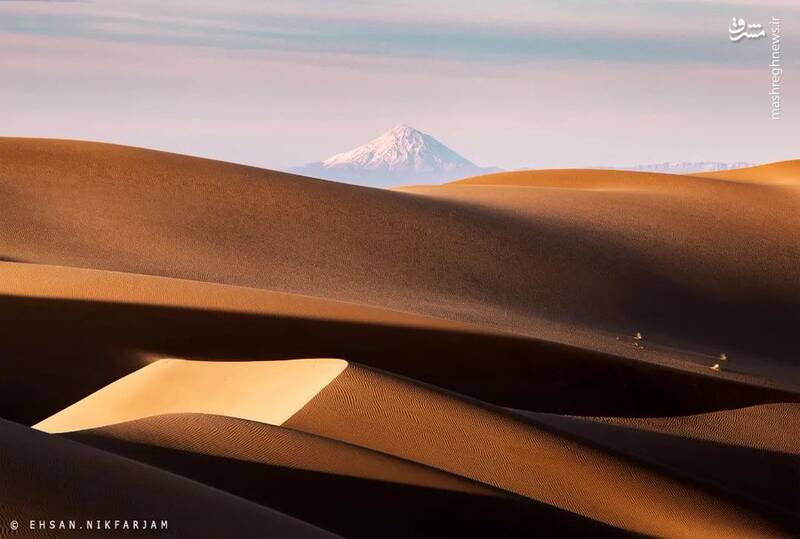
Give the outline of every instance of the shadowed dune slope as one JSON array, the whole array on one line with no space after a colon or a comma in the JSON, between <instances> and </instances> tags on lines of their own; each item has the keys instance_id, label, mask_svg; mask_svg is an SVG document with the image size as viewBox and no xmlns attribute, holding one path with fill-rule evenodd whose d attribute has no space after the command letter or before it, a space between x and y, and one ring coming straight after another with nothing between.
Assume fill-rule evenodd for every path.
<instances>
[{"instance_id":1,"label":"shadowed dune slope","mask_svg":"<svg viewBox=\"0 0 800 539\"><path fill-rule=\"evenodd\" d=\"M226 536L230 537L261 536L308 538L336 537L329 533L293 518L221 491L141 463L100 451L72 441L46 434L0 419L0 499L0 536L25 536L29 520L76 520L76 526L85 525L86 520L138 520L168 521L167 535L183 537ZM79 529L72 533L59 530L38 530L29 533L39 537L83 536ZM21 529L13 533L8 527L13 518L20 523ZM100 532L104 537L117 533L143 533L115 531Z\"/></svg>"},{"instance_id":2,"label":"shadowed dune slope","mask_svg":"<svg viewBox=\"0 0 800 539\"><path fill-rule=\"evenodd\" d=\"M737 367L749 371L777 357L791 364L800 337L790 327L800 314L800 276L790 269L800 261L800 193L794 187L759 183L731 182L688 176L610 171L558 170L493 174L442 186L406 188L402 191L492 210L538 227L544 222L559 223L564 234L561 250L543 253L550 261L574 250L582 254L557 274L559 281L540 281L562 299L544 300L548 305L579 299L595 306L601 305L617 314L589 313L582 307L573 305L568 308L580 325L610 329L641 326L650 346L715 355L724 352L743 360ZM766 368L757 374L763 377L798 378L793 369L780 372ZM538 284L539 273L530 277Z\"/></svg>"},{"instance_id":3,"label":"shadowed dune slope","mask_svg":"<svg viewBox=\"0 0 800 539\"><path fill-rule=\"evenodd\" d=\"M513 415L465 398L364 367L335 360L307 360L255 362L213 362L161 360L123 378L38 424L36 428L53 432L66 432L103 427L104 437L137 436L137 424L154 427L138 443L166 438L168 444L181 444L176 450L192 452L229 451L230 455L217 455L238 460L271 460L279 466L276 455L246 445L236 450L211 427L210 442L204 437L170 441L169 434L154 434L164 429L143 419L149 416L173 412L226 414L283 426L395 456L490 485L564 511L633 532L659 535L705 531L740 534L748 530L770 531L770 524L735 503L689 486L651 468L615 457L542 427L515 419ZM142 420L118 427L112 425L133 419ZM226 488L239 495L241 489L234 484ZM200 434L203 427L190 428L185 432ZM97 440L86 434L76 434L78 439ZM227 426L242 427L235 421Z\"/></svg>"},{"instance_id":4,"label":"shadowed dune slope","mask_svg":"<svg viewBox=\"0 0 800 539\"><path fill-rule=\"evenodd\" d=\"M796 404L770 404L696 415L656 418L585 418L534 413L525 413L537 423L552 426L561 432L573 434L579 438L679 473L685 477L728 491L752 503L775 508L793 521L796 528L800 530L800 442L797 435L800 430L800 407Z\"/></svg>"},{"instance_id":5,"label":"shadowed dune slope","mask_svg":"<svg viewBox=\"0 0 800 539\"><path fill-rule=\"evenodd\" d=\"M691 536L718 537L779 535L786 532L741 505L671 478L650 468L596 449L545 427L517 420L512 415L465 400L453 395L352 364L347 369L287 422L284 426L367 447L468 477L597 520L634 532L657 536Z\"/></svg>"},{"instance_id":6,"label":"shadowed dune slope","mask_svg":"<svg viewBox=\"0 0 800 539\"><path fill-rule=\"evenodd\" d=\"M41 421L145 365L164 357L230 361L320 357L340 357L386 370L506 406L542 411L586 415L657 415L691 413L763 403L799 400L797 394L768 388L776 383L727 371L715 374L702 364L710 359L702 356L691 362L670 362L671 354L634 348L627 342L611 340L606 352L574 347L482 329L471 325L372 307L248 288L121 273L29 264L0 263L0 315L4 316L6 332L0 346L4 375L0 380L0 416L30 424Z\"/></svg>"},{"instance_id":7,"label":"shadowed dune slope","mask_svg":"<svg viewBox=\"0 0 800 539\"><path fill-rule=\"evenodd\" d=\"M531 530L559 532L570 535L618 535L620 531L557 509L529 501L439 470L359 447L294 430L229 417L193 414L173 414L153 417L64 435L74 440L154 465L222 489L348 537L459 537L475 535L529 538Z\"/></svg>"},{"instance_id":8,"label":"shadowed dune slope","mask_svg":"<svg viewBox=\"0 0 800 539\"><path fill-rule=\"evenodd\" d=\"M374 305L467 322L575 344L581 329L629 334L638 331L675 350L721 351L785 362L800 345L791 319L800 311L800 247L794 239L800 232L798 191L759 183L727 182L694 177L607 171L551 171L488 176L484 178L537 178L533 187L464 184L399 192L363 188L197 158L98 143L0 138L0 225L6 233L0 239L0 257L34 263L68 265L228 283ZM558 187L566 174L579 189Z\"/></svg>"}]
</instances>

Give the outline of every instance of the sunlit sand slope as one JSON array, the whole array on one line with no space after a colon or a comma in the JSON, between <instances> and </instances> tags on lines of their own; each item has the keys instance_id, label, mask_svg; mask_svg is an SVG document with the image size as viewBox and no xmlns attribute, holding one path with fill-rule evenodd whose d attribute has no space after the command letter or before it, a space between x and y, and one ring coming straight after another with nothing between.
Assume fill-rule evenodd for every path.
<instances>
[{"instance_id":1,"label":"sunlit sand slope","mask_svg":"<svg viewBox=\"0 0 800 539\"><path fill-rule=\"evenodd\" d=\"M224 415L279 425L301 408L346 368L346 361L331 359L317 359L259 362L211 362L162 359L117 381L37 424L35 428L47 432L62 432L80 430L162 414L187 412Z\"/></svg>"},{"instance_id":2,"label":"sunlit sand slope","mask_svg":"<svg viewBox=\"0 0 800 539\"><path fill-rule=\"evenodd\" d=\"M696 176L732 181L736 181L793 186L795 187L800 186L800 160L792 160L738 169L697 174Z\"/></svg>"},{"instance_id":3,"label":"sunlit sand slope","mask_svg":"<svg viewBox=\"0 0 800 539\"><path fill-rule=\"evenodd\" d=\"M542 426L518 420L500 410L462 399L457 396L351 364L347 369L287 422L284 426L344 441L443 469L597 520L634 532L657 536L710 536L721 537L781 534L784 530L733 501L691 486L655 469L608 453Z\"/></svg>"}]
</instances>

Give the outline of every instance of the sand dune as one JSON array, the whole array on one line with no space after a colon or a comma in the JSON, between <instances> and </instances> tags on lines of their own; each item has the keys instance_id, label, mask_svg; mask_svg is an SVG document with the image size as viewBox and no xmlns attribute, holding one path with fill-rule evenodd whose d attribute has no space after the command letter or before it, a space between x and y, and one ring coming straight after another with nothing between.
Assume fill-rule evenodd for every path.
<instances>
[{"instance_id":1,"label":"sand dune","mask_svg":"<svg viewBox=\"0 0 800 539\"><path fill-rule=\"evenodd\" d=\"M718 374L707 369L714 357L698 356L691 362L674 360L670 350L641 350L626 342L608 339L610 346L604 348L593 338L582 348L484 329L466 324L365 306L239 287L119 273L28 264L0 263L0 312L5 313L7 333L1 347L7 372L0 382L0 415L20 422L37 423L120 378L156 360L171 357L211 360L261 360L312 357L339 357L370 365L506 406L542 411L579 414L656 415L691 413L771 402L792 402L799 399L789 379L777 381L724 371ZM26 398L34 392L38 399Z\"/></svg>"},{"instance_id":2,"label":"sand dune","mask_svg":"<svg viewBox=\"0 0 800 539\"><path fill-rule=\"evenodd\" d=\"M66 434L71 439L163 468L214 486L349 537L379 537L499 535L505 537L529 537L531 529L597 536L618 535L620 531L543 504L535 504L505 492L435 469L355 446L293 430L228 417L192 414L155 416L137 421Z\"/></svg>"},{"instance_id":3,"label":"sand dune","mask_svg":"<svg viewBox=\"0 0 800 539\"><path fill-rule=\"evenodd\" d=\"M125 521L146 521L149 527L154 519L160 527L162 520L168 520L166 534L174 536L255 536L265 533L285 537L319 538L335 536L295 519L245 500L176 475L124 458L119 457L58 437L49 435L0 419L0 475L3 487L0 493L0 533L4 536L60 537L65 535L78 536L87 533L86 520L106 519ZM62 521L75 520L75 531L71 533L58 530L30 530L30 519L37 528L41 519L49 526L49 520ZM101 528L101 536L136 532ZM9 528L12 518L19 523L20 529L15 532ZM159 528L152 535L165 534Z\"/></svg>"},{"instance_id":4,"label":"sand dune","mask_svg":"<svg viewBox=\"0 0 800 539\"><path fill-rule=\"evenodd\" d=\"M686 175L665 173L600 169L545 169L495 173L458 180L445 184L445 186L490 185L541 187L564 189L599 190L642 188L650 190L668 190L687 187L696 188L698 184L695 179L700 178L748 183L783 185L797 185L800 180L800 160L790 160L755 166L711 172L699 172ZM414 190L420 187L401 187L400 190Z\"/></svg>"},{"instance_id":5,"label":"sand dune","mask_svg":"<svg viewBox=\"0 0 800 539\"><path fill-rule=\"evenodd\" d=\"M287 422L284 426L342 440L463 475L633 532L657 536L733 536L778 535L786 532L736 503L700 490L622 458L618 458L541 427L520 422L499 411L460 399L453 395L415 384L351 364L347 369Z\"/></svg>"},{"instance_id":6,"label":"sand dune","mask_svg":"<svg viewBox=\"0 0 800 539\"><path fill-rule=\"evenodd\" d=\"M108 438L175 449L286 466L285 441L276 455L259 446L270 437L259 433L259 445L245 443L240 447L219 435L219 429L239 427L232 417L284 426L380 452L491 485L557 509L633 532L655 535L685 535L699 532L740 535L778 531L769 524L733 501L685 485L653 469L612 456L547 429L520 421L496 409L363 367L334 360L306 360L271 362L209 362L161 360L121 379L35 426L50 433L102 428L77 434L74 439L91 442L99 437L107 439L98 446L108 448ZM231 417L216 428L206 416L178 430L167 428L159 422L117 423L175 412L224 414ZM597 493L603 485L603 504L587 494L587 488ZM368 463L359 463L359 475L374 475ZM211 428L210 434L193 438L202 428ZM151 460L140 455L139 459L159 464L163 457ZM213 466L213 478L221 474L219 467ZM236 484L225 489L240 494ZM335 472L335 466L315 471ZM165 419L175 425L175 415ZM341 458L337 463L340 474L343 466ZM130 456L130 448L120 453ZM510 453L502 447L515 447Z\"/></svg>"},{"instance_id":7,"label":"sand dune","mask_svg":"<svg viewBox=\"0 0 800 539\"><path fill-rule=\"evenodd\" d=\"M0 138L0 421L4 444L0 451L0 519L128 515L133 519L163 511L182 536L325 536L325 530L347 537L580 536L789 537L800 529L798 446L800 274L800 198L797 161L711 174L679 175L587 170L532 171L494 174L444 185L376 190L186 156L99 143ZM55 436L6 421L10 420L62 435Z\"/></svg>"},{"instance_id":8,"label":"sand dune","mask_svg":"<svg viewBox=\"0 0 800 539\"><path fill-rule=\"evenodd\" d=\"M584 418L525 412L538 423L553 426L561 432L569 433L591 442L680 473L684 477L731 493L752 503L761 505L766 510L774 509L777 516L784 518L796 527L800 526L800 444L796 435L800 426L800 407L795 404L772 404L696 415L655 418Z\"/></svg>"},{"instance_id":9,"label":"sand dune","mask_svg":"<svg viewBox=\"0 0 800 539\"><path fill-rule=\"evenodd\" d=\"M39 423L33 427L50 433L80 430L162 414L187 412L224 415L279 425L301 408L347 367L346 361L331 359L319 359L261 362L211 362L162 359L111 384Z\"/></svg>"},{"instance_id":10,"label":"sand dune","mask_svg":"<svg viewBox=\"0 0 800 539\"><path fill-rule=\"evenodd\" d=\"M359 303L484 325L571 344L581 344L581 328L629 335L637 330L678 351L723 351L779 363L788 361L800 344L791 320L800 308L800 283L795 268L800 260L800 247L794 239L800 231L798 194L763 184L724 182L681 176L602 171L568 172L582 185L614 181L614 190L512 189L507 186L460 185L409 192L375 190L178 155L96 143L8 138L0 140L0 226L10 232L0 237L0 257L34 263L65 265L221 282ZM546 178L550 185L558 179L552 171L494 175L487 178Z\"/></svg>"},{"instance_id":11,"label":"sand dune","mask_svg":"<svg viewBox=\"0 0 800 539\"><path fill-rule=\"evenodd\" d=\"M426 186L400 187L401 191L415 191L432 187L495 186L542 188L599 191L638 189L652 191L670 191L685 185L695 186L697 179L694 183L685 176L665 173L596 169L544 169L542 170L529 170L495 173L458 180L438 186Z\"/></svg>"},{"instance_id":12,"label":"sand dune","mask_svg":"<svg viewBox=\"0 0 800 539\"><path fill-rule=\"evenodd\" d=\"M769 184L777 185L796 186L800 185L800 160L792 160L751 167L723 171L695 174L695 176L725 180Z\"/></svg>"},{"instance_id":13,"label":"sand dune","mask_svg":"<svg viewBox=\"0 0 800 539\"><path fill-rule=\"evenodd\" d=\"M23 297L104 303L116 303L215 311L239 314L267 314L280 317L331 320L355 323L381 323L394 326L418 328L476 330L476 327L441 319L354 303L337 302L329 299L234 286L223 286L206 282L163 278L127 273L123 273L0 261L0 295Z\"/></svg>"}]
</instances>

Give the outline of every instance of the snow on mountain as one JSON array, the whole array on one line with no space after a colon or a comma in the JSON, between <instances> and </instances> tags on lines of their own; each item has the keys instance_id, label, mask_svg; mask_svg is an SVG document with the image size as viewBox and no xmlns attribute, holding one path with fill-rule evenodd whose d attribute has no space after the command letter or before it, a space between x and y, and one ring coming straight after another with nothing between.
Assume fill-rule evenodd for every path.
<instances>
[{"instance_id":1,"label":"snow on mountain","mask_svg":"<svg viewBox=\"0 0 800 539\"><path fill-rule=\"evenodd\" d=\"M497 168L482 168L461 156L429 135L405 125L399 125L373 140L350 151L334 155L326 160L291 169L291 172L320 178L372 186L394 186L403 184L426 183L439 183L497 171Z\"/></svg>"}]
</instances>

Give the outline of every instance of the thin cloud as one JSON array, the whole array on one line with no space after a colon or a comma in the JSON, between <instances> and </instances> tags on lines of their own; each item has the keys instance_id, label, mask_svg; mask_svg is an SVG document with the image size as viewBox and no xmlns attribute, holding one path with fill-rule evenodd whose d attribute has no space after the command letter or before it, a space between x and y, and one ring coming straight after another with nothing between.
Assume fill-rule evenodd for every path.
<instances>
[{"instance_id":1,"label":"thin cloud","mask_svg":"<svg viewBox=\"0 0 800 539\"><path fill-rule=\"evenodd\" d=\"M239 50L258 50L290 53L343 54L397 58L440 59L470 63L516 64L545 61L576 61L677 63L726 64L758 60L756 48L740 48L734 56L727 41L710 32L676 35L642 34L643 30L630 31L615 27L607 31L601 26L582 31L578 29L567 32L556 26L528 27L477 24L473 22L442 23L371 20L367 25L359 18L326 19L314 16L264 15L244 18L226 17L213 20L197 16L183 17L162 14L114 15L96 15L61 13L34 14L9 12L0 21L0 31L96 40Z\"/></svg>"}]
</instances>

